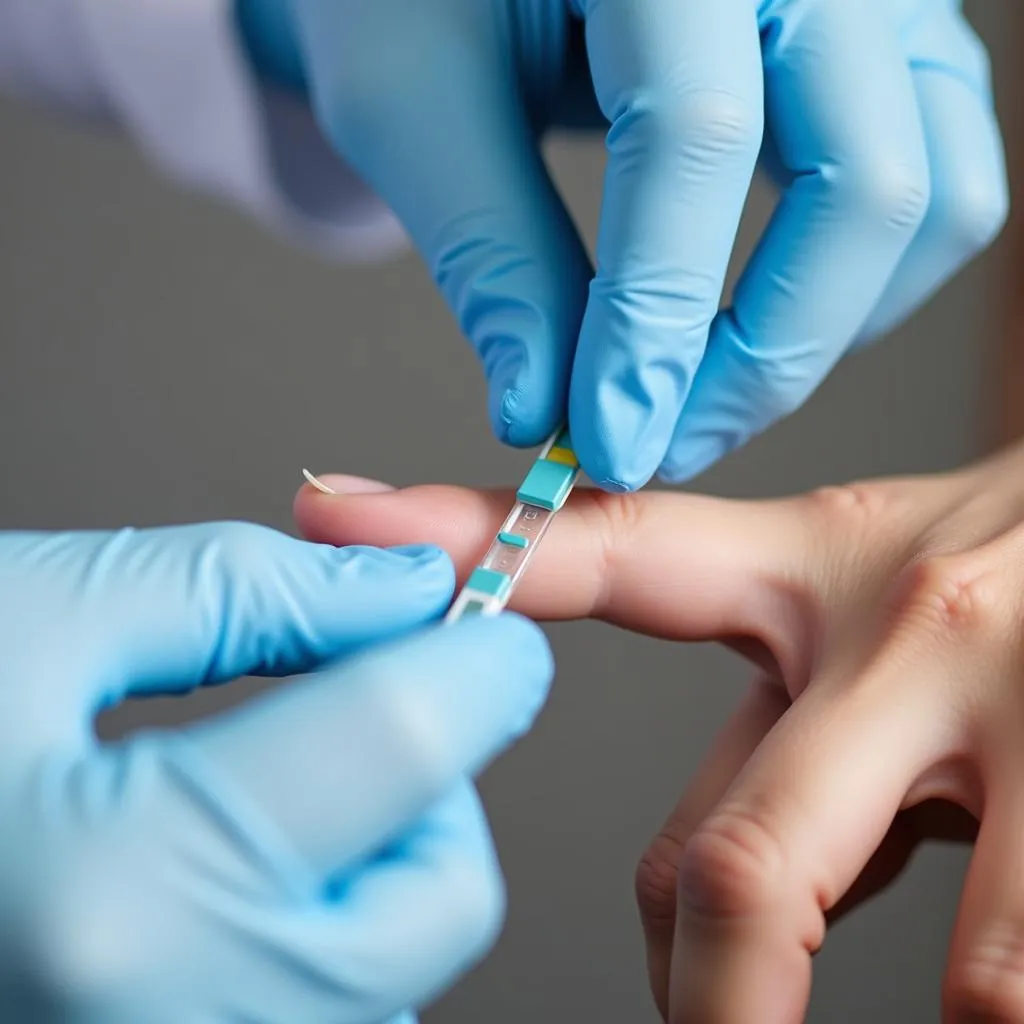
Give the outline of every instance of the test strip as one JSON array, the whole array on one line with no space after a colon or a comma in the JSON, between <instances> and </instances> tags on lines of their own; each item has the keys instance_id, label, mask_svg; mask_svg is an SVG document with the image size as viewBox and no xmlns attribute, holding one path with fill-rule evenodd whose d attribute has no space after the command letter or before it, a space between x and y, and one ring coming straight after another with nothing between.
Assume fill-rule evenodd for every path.
<instances>
[{"instance_id":1,"label":"test strip","mask_svg":"<svg viewBox=\"0 0 1024 1024\"><path fill-rule=\"evenodd\" d=\"M552 520L564 504L579 476L579 464L572 447L568 430L564 428L556 432L545 445L517 492L517 500L479 563L453 602L445 619L448 624L468 615L496 615L504 609Z\"/></svg>"}]
</instances>

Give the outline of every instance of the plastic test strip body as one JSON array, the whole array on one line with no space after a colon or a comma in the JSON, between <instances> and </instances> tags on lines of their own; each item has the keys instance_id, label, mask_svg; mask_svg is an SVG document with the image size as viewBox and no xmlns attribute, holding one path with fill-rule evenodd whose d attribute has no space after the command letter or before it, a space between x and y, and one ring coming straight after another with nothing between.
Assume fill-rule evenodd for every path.
<instances>
[{"instance_id":1,"label":"plastic test strip body","mask_svg":"<svg viewBox=\"0 0 1024 1024\"><path fill-rule=\"evenodd\" d=\"M485 554L452 604L445 621L452 622L468 614L496 615L504 608L555 514L563 506L579 475L579 463L572 448L568 429L562 429L549 440L518 490L517 501Z\"/></svg>"}]
</instances>

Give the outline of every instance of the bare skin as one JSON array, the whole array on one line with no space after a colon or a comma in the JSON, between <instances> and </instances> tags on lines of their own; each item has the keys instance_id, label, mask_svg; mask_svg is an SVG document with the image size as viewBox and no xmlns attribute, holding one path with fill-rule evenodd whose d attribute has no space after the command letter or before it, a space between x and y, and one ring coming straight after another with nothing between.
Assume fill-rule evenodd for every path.
<instances>
[{"instance_id":1,"label":"bare skin","mask_svg":"<svg viewBox=\"0 0 1024 1024\"><path fill-rule=\"evenodd\" d=\"M660 638L722 641L757 665L756 680L639 864L637 880L652 989L663 1016L673 1024L793 1024L804 1019L813 959L832 920L894 880L922 839L964 840L976 844L949 953L944 998L946 1022L1024 1022L1024 485L1024 445L1018 444L981 463L947 475L870 481L769 502L739 502L661 492L631 495L579 492L559 517L515 599L514 608L539 620L595 618ZM435 543L449 551L463 579L509 508L512 494L433 486L364 494L352 478L327 477L338 497L303 488L294 507L305 536L337 544Z\"/></svg>"}]
</instances>

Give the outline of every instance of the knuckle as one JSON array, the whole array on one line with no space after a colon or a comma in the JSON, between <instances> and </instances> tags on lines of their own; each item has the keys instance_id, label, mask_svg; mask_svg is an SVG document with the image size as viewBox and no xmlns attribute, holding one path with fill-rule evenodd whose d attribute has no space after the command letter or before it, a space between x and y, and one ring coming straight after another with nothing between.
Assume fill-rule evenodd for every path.
<instances>
[{"instance_id":1,"label":"knuckle","mask_svg":"<svg viewBox=\"0 0 1024 1024\"><path fill-rule=\"evenodd\" d=\"M823 520L829 529L842 530L857 526L866 526L885 519L890 509L889 495L883 487L872 483L855 482L847 484L821 487L808 494L809 504Z\"/></svg>"},{"instance_id":2,"label":"knuckle","mask_svg":"<svg viewBox=\"0 0 1024 1024\"><path fill-rule=\"evenodd\" d=\"M497 867L469 857L458 857L434 866L429 879L429 898L420 909L416 927L411 930L397 927L389 933L382 933L383 943L370 939L360 957L318 962L337 996L351 1004L353 993L365 1000L378 1000L392 993L391 980L396 970L400 972L406 969L409 956L417 956L426 942L434 955L436 974L462 973L467 966L480 960L495 944L505 920L506 896L504 881Z\"/></svg>"},{"instance_id":3,"label":"knuckle","mask_svg":"<svg viewBox=\"0 0 1024 1024\"><path fill-rule=\"evenodd\" d=\"M649 149L677 151L688 158L755 161L763 133L763 111L760 103L724 90L708 89L679 90L670 86L631 97L618 117L614 118L615 129L610 138L611 145L628 130L631 148L639 141Z\"/></svg>"},{"instance_id":4,"label":"knuckle","mask_svg":"<svg viewBox=\"0 0 1024 1024\"><path fill-rule=\"evenodd\" d=\"M213 562L218 569L229 576L241 571L250 572L254 564L265 559L269 548L280 535L269 528L255 523L233 522L220 525L208 540L203 552L204 557Z\"/></svg>"},{"instance_id":5,"label":"knuckle","mask_svg":"<svg viewBox=\"0 0 1024 1024\"><path fill-rule=\"evenodd\" d=\"M1024 1020L1024 937L1015 932L1011 935L1002 936L974 952L968 961L961 966L947 983L946 999L954 1019L980 1019L998 1024L1022 1024Z\"/></svg>"},{"instance_id":6,"label":"knuckle","mask_svg":"<svg viewBox=\"0 0 1024 1024\"><path fill-rule=\"evenodd\" d=\"M377 715L368 710L369 717L379 717L381 732L387 735L388 748L401 752L400 756L421 792L427 795L439 795L449 785L459 766L455 765L456 751L442 717L423 688L411 688L405 676L379 664L369 677L359 681L367 687L368 703L377 702Z\"/></svg>"},{"instance_id":7,"label":"knuckle","mask_svg":"<svg viewBox=\"0 0 1024 1024\"><path fill-rule=\"evenodd\" d=\"M979 177L962 175L959 180L934 197L932 215L935 219L939 236L954 248L958 256L973 255L987 248L1000 233L1008 218L1010 201L1007 185L1002 174L997 181L987 181Z\"/></svg>"},{"instance_id":8,"label":"knuckle","mask_svg":"<svg viewBox=\"0 0 1024 1024\"><path fill-rule=\"evenodd\" d=\"M993 577L979 563L973 553L929 556L914 563L906 570L897 591L897 622L925 632L930 637L973 643L999 633L1003 627L1004 605Z\"/></svg>"},{"instance_id":9,"label":"knuckle","mask_svg":"<svg viewBox=\"0 0 1024 1024\"><path fill-rule=\"evenodd\" d=\"M450 920L458 935L458 945L474 954L482 954L494 944L504 924L507 900L504 879L498 870L490 865L479 864L469 868L464 868L450 885L450 899L446 904L446 915L450 914Z\"/></svg>"},{"instance_id":10,"label":"knuckle","mask_svg":"<svg viewBox=\"0 0 1024 1024\"><path fill-rule=\"evenodd\" d=\"M196 554L192 575L196 601L207 608L209 622L213 624L227 620L233 623L244 623L261 601L265 585L262 580L273 575L273 552L278 535L268 528L255 524L238 522L218 525Z\"/></svg>"},{"instance_id":11,"label":"knuckle","mask_svg":"<svg viewBox=\"0 0 1024 1024\"><path fill-rule=\"evenodd\" d=\"M634 888L637 905L645 925L650 928L671 928L675 921L679 864L685 847L675 836L663 831L651 843L639 861L634 875Z\"/></svg>"},{"instance_id":12,"label":"knuckle","mask_svg":"<svg viewBox=\"0 0 1024 1024\"><path fill-rule=\"evenodd\" d=\"M900 233L914 234L923 221L931 203L931 184L926 165L882 158L871 161L865 161L850 169L836 181L836 187L849 205L859 215L865 215L889 229Z\"/></svg>"},{"instance_id":13,"label":"knuckle","mask_svg":"<svg viewBox=\"0 0 1024 1024\"><path fill-rule=\"evenodd\" d=\"M35 918L26 932L26 942L31 948L33 985L42 1000L56 1004L62 1011L72 1014L97 1002L106 1002L134 988L151 975L154 966L147 938L149 931L144 922L111 886L103 872L72 871L66 874L36 909Z\"/></svg>"},{"instance_id":14,"label":"knuckle","mask_svg":"<svg viewBox=\"0 0 1024 1024\"><path fill-rule=\"evenodd\" d=\"M61 1002L67 1007L83 1006L104 993L109 993L123 985L125 972L124 948L112 945L93 919L87 924L81 921L66 920L58 927L54 927L46 942L46 948L41 957L40 979L46 992L60 994Z\"/></svg>"},{"instance_id":15,"label":"knuckle","mask_svg":"<svg viewBox=\"0 0 1024 1024\"><path fill-rule=\"evenodd\" d=\"M727 919L741 917L759 912L767 907L778 887L782 864L780 843L761 818L743 810L724 810L718 812L696 832L686 845L679 862L678 891L680 906L698 916Z\"/></svg>"},{"instance_id":16,"label":"knuckle","mask_svg":"<svg viewBox=\"0 0 1024 1024\"><path fill-rule=\"evenodd\" d=\"M688 133L702 150L711 154L724 155L734 154L746 155L755 153L759 147L763 130L763 116L759 107L732 93L715 90L700 90L686 93L678 100L678 125Z\"/></svg>"}]
</instances>

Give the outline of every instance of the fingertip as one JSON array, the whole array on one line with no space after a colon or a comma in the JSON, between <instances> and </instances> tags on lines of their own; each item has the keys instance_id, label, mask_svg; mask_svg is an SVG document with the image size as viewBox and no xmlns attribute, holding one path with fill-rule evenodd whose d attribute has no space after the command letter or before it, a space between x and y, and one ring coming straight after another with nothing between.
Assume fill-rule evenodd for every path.
<instances>
[{"instance_id":1,"label":"fingertip","mask_svg":"<svg viewBox=\"0 0 1024 1024\"><path fill-rule=\"evenodd\" d=\"M329 496L306 487L296 498L294 515L301 534L308 539L338 545L357 543L389 547L402 544L429 544L442 548L453 559L460 571L466 572L500 525L515 497L511 492L479 492L457 487L440 485L421 485L383 494Z\"/></svg>"},{"instance_id":2,"label":"fingertip","mask_svg":"<svg viewBox=\"0 0 1024 1024\"><path fill-rule=\"evenodd\" d=\"M638 459L637 455L607 441L599 442L585 440L576 443L575 448L582 469L600 490L615 494L626 494L638 492L652 479L658 463L647 459Z\"/></svg>"},{"instance_id":3,"label":"fingertip","mask_svg":"<svg viewBox=\"0 0 1024 1024\"><path fill-rule=\"evenodd\" d=\"M298 489L292 503L292 514L301 535L308 540L322 542L327 542L328 538L322 535L317 528L321 519L321 500L328 496L308 482L304 482Z\"/></svg>"},{"instance_id":4,"label":"fingertip","mask_svg":"<svg viewBox=\"0 0 1024 1024\"><path fill-rule=\"evenodd\" d=\"M434 542L435 538L423 536L406 526L404 530L391 528L388 510L395 508L395 497L407 492L393 490L387 493L371 493L353 494L339 493L327 494L307 484L300 488L293 502L293 515L300 532L305 539L341 547L354 543L388 548L398 545L406 545ZM400 515L404 502L399 501L397 509ZM403 516L407 520L414 516Z\"/></svg>"},{"instance_id":5,"label":"fingertip","mask_svg":"<svg viewBox=\"0 0 1024 1024\"><path fill-rule=\"evenodd\" d=\"M595 423L596 418L603 416L600 411L585 409L580 414L579 403L571 407L570 420L574 449L584 473L603 491L620 494L635 492L640 489L654 476L660 458L647 453L629 424L621 422L605 423Z\"/></svg>"},{"instance_id":6,"label":"fingertip","mask_svg":"<svg viewBox=\"0 0 1024 1024\"><path fill-rule=\"evenodd\" d=\"M346 546L320 545L326 560L326 587L323 600L318 603L318 613L324 622L324 628L332 632L340 627L373 631L390 618L398 625L405 623L418 625L437 618L449 605L455 586L455 570L449 557L435 546L423 544L389 547L355 544ZM346 607L349 621L343 624L340 619ZM378 608L376 627L370 608Z\"/></svg>"},{"instance_id":7,"label":"fingertip","mask_svg":"<svg viewBox=\"0 0 1024 1024\"><path fill-rule=\"evenodd\" d=\"M606 344L599 360L582 338L569 399L569 418L575 450L585 473L603 490L622 493L638 490L652 479L669 446L686 389L686 383L673 371L654 370L643 365L639 355L630 352L632 345L620 344L621 354L611 359Z\"/></svg>"},{"instance_id":8,"label":"fingertip","mask_svg":"<svg viewBox=\"0 0 1024 1024\"><path fill-rule=\"evenodd\" d=\"M550 675L553 670L553 657L548 639L542 628L532 619L522 613L506 610L495 616L475 616L462 619L454 628L462 629L466 633L468 643L482 645L482 649L501 649L509 652L517 666L534 669L541 675Z\"/></svg>"},{"instance_id":9,"label":"fingertip","mask_svg":"<svg viewBox=\"0 0 1024 1024\"><path fill-rule=\"evenodd\" d=\"M524 398L524 391L517 387L494 393L491 419L494 433L498 440L512 447L526 449L540 446L557 426L557 416L550 408L540 407Z\"/></svg>"},{"instance_id":10,"label":"fingertip","mask_svg":"<svg viewBox=\"0 0 1024 1024\"><path fill-rule=\"evenodd\" d=\"M398 570L400 574L404 571L414 573L424 581L425 586L449 598L454 590L456 579L456 569L450 556L445 550L434 544L422 543L420 544L400 544L381 549L399 561Z\"/></svg>"},{"instance_id":11,"label":"fingertip","mask_svg":"<svg viewBox=\"0 0 1024 1024\"><path fill-rule=\"evenodd\" d=\"M463 646L464 656L476 659L483 665L492 667L490 685L502 685L517 712L513 715L512 738L517 738L529 730L547 700L555 669L554 656L546 635L535 622L518 613L505 612L495 617L474 617L447 628L460 630L459 643Z\"/></svg>"},{"instance_id":12,"label":"fingertip","mask_svg":"<svg viewBox=\"0 0 1024 1024\"><path fill-rule=\"evenodd\" d=\"M505 623L505 628L511 631L514 642L521 643L528 648L528 652L536 661L538 671L547 678L554 674L554 657L547 635L537 622L521 613L506 610L497 621Z\"/></svg>"},{"instance_id":13,"label":"fingertip","mask_svg":"<svg viewBox=\"0 0 1024 1024\"><path fill-rule=\"evenodd\" d=\"M291 599L278 601L283 616L295 617L297 601L303 604L326 638L358 627L374 629L368 609L377 606L381 623L388 617L420 623L436 617L448 606L455 586L455 569L450 558L442 549L430 544L412 544L387 547L360 543L341 545L290 538L296 545L282 561L279 588L287 587Z\"/></svg>"},{"instance_id":14,"label":"fingertip","mask_svg":"<svg viewBox=\"0 0 1024 1024\"><path fill-rule=\"evenodd\" d=\"M293 503L293 514L297 517L319 507L315 503L316 498L361 495L375 495L393 493L396 489L393 485L374 479L352 475L331 473L315 475L305 468L301 471L305 481L296 493Z\"/></svg>"},{"instance_id":15,"label":"fingertip","mask_svg":"<svg viewBox=\"0 0 1024 1024\"><path fill-rule=\"evenodd\" d=\"M564 416L564 396L552 381L541 378L544 372L551 373L551 368L536 367L526 358L517 358L513 364L503 363L500 369L490 375L490 416L494 433L498 440L513 447L522 448L536 447L547 439Z\"/></svg>"},{"instance_id":16,"label":"fingertip","mask_svg":"<svg viewBox=\"0 0 1024 1024\"><path fill-rule=\"evenodd\" d=\"M387 551L415 564L424 566L443 565L450 569L451 561L446 552L437 545L420 543L422 544L400 544L387 547Z\"/></svg>"}]
</instances>

